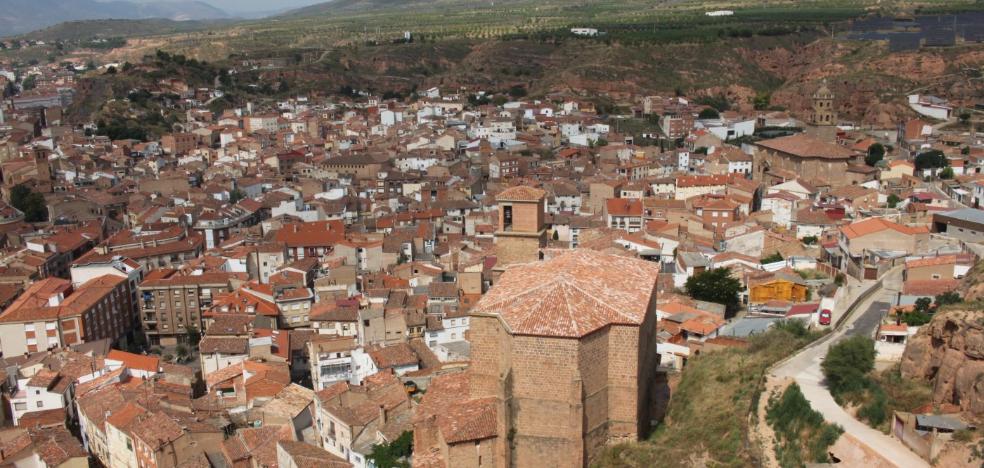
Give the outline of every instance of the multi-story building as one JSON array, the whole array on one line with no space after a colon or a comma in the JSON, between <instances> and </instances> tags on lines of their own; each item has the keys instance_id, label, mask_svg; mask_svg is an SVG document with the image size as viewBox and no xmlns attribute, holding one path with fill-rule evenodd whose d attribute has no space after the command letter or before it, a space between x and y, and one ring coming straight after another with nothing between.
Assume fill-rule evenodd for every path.
<instances>
[{"instance_id":1,"label":"multi-story building","mask_svg":"<svg viewBox=\"0 0 984 468\"><path fill-rule=\"evenodd\" d=\"M87 281L74 290L69 280L49 278L34 283L0 315L0 350L8 357L103 339L118 341L132 326L132 296L127 278L113 275L105 275Z\"/></svg>"},{"instance_id":2,"label":"multi-story building","mask_svg":"<svg viewBox=\"0 0 984 468\"><path fill-rule=\"evenodd\" d=\"M229 273L206 273L199 275L181 275L175 270L156 270L148 274L139 287L141 301L140 312L141 324L150 344L170 346L175 345L188 334L190 328L200 331L204 329L202 318L203 311L212 305L213 297L218 294L232 291L233 283L238 283L239 274Z\"/></svg>"},{"instance_id":3,"label":"multi-story building","mask_svg":"<svg viewBox=\"0 0 984 468\"><path fill-rule=\"evenodd\" d=\"M188 235L184 227L177 225L137 230L123 230L106 240L78 259L76 263L104 262L118 256L132 259L148 270L181 266L185 261L197 258L203 250L204 242L200 236Z\"/></svg>"},{"instance_id":4,"label":"multi-story building","mask_svg":"<svg viewBox=\"0 0 984 468\"><path fill-rule=\"evenodd\" d=\"M241 227L255 224L258 220L258 209L256 202L250 201L228 206L218 210L201 214L191 228L200 233L204 240L206 249L214 248L226 240L230 238L231 234Z\"/></svg>"},{"instance_id":5,"label":"multi-story building","mask_svg":"<svg viewBox=\"0 0 984 468\"><path fill-rule=\"evenodd\" d=\"M609 228L622 229L630 233L637 232L642 229L643 215L643 204L642 200L636 199L613 198L606 201L604 213L606 224Z\"/></svg>"},{"instance_id":6,"label":"multi-story building","mask_svg":"<svg viewBox=\"0 0 984 468\"><path fill-rule=\"evenodd\" d=\"M354 337L344 337L332 335L315 335L307 342L312 383L315 391L319 391L337 382L349 382L353 376L353 367L352 352L358 347Z\"/></svg>"},{"instance_id":7,"label":"multi-story building","mask_svg":"<svg viewBox=\"0 0 984 468\"><path fill-rule=\"evenodd\" d=\"M284 225L274 236L274 240L287 246L288 259L295 260L312 257L321 258L330 256L334 249L336 243L344 239L345 228L343 222L338 219L305 223L296 223Z\"/></svg>"},{"instance_id":8,"label":"multi-story building","mask_svg":"<svg viewBox=\"0 0 984 468\"><path fill-rule=\"evenodd\" d=\"M410 417L411 403L403 385L397 377L389 373L379 373L369 378L360 386L340 382L332 385L319 392L315 401L317 425L321 447L333 454L346 460L357 468L373 466L367 458L376 444L386 442L379 434L399 434L410 428Z\"/></svg>"}]
</instances>

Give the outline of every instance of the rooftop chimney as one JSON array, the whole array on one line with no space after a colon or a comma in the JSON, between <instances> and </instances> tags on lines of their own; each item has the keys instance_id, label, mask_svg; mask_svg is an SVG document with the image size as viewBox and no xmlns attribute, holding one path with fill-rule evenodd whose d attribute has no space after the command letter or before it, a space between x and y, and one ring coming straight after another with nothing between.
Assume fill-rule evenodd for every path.
<instances>
[{"instance_id":1,"label":"rooftop chimney","mask_svg":"<svg viewBox=\"0 0 984 468\"><path fill-rule=\"evenodd\" d=\"M384 405L379 405L379 416L380 424L386 424L387 420L387 410L386 410Z\"/></svg>"}]
</instances>

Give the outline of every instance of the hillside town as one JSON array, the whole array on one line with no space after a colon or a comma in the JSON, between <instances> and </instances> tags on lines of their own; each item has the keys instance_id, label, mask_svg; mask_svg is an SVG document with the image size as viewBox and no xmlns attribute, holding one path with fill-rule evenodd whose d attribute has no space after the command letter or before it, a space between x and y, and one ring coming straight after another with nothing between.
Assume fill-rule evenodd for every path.
<instances>
[{"instance_id":1,"label":"hillside town","mask_svg":"<svg viewBox=\"0 0 984 468\"><path fill-rule=\"evenodd\" d=\"M215 113L209 104L223 97L222 89L193 87L173 76L129 95L158 97L183 118L161 135L112 139L105 122L71 123L64 117L84 85L69 70L41 65L15 71L0 63L0 89L11 89L0 105L0 371L1 463L18 466L197 467L380 467L388 456L414 467L588 466L609 446L647 437L664 415L672 385L700 355L749 346L749 339L790 322L831 334L847 324L874 339L879 360L898 363L935 306L964 296L964 281L984 252L984 136L941 97L914 96L910 113L890 128L870 128L838 118L839 98L821 79L814 86L811 112L718 110L697 96L609 95L622 111L600 110L592 97L565 91L536 98L432 87L401 99L356 91L350 95L256 100ZM962 389L934 402L951 408L946 415L912 415L924 438L891 438L928 464L939 450L918 445L967 425L960 415L984 413L984 399ZM98 73L117 73L116 63Z\"/></svg>"}]
</instances>

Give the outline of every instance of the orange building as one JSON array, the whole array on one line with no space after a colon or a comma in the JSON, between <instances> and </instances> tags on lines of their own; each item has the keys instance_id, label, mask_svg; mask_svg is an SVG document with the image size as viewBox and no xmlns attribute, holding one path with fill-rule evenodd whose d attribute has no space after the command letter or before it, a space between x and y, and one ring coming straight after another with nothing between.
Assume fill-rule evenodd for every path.
<instances>
[{"instance_id":1,"label":"orange building","mask_svg":"<svg viewBox=\"0 0 984 468\"><path fill-rule=\"evenodd\" d=\"M798 274L779 271L779 272L759 274L750 276L748 280L749 294L749 301L753 303L760 303L775 300L798 302L806 301L809 288Z\"/></svg>"}]
</instances>

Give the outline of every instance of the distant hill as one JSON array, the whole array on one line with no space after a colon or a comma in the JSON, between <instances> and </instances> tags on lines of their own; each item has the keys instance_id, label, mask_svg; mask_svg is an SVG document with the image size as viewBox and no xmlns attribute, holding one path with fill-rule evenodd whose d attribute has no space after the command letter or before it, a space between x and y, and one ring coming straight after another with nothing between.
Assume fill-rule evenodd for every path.
<instances>
[{"instance_id":1,"label":"distant hill","mask_svg":"<svg viewBox=\"0 0 984 468\"><path fill-rule=\"evenodd\" d=\"M9 36L21 34L69 21L107 19L137 19L160 18L178 21L227 18L228 14L202 1L186 0L163 1L154 3L139 3L121 0L108 1L82 0L3 0L0 10L0 35Z\"/></svg>"},{"instance_id":2,"label":"distant hill","mask_svg":"<svg viewBox=\"0 0 984 468\"><path fill-rule=\"evenodd\" d=\"M397 10L401 9L430 10L447 7L467 7L486 6L490 5L490 0L334 0L284 12L283 17L299 17L343 13L368 12L375 12L383 10ZM505 0L500 3L509 3L509 0Z\"/></svg>"},{"instance_id":3,"label":"distant hill","mask_svg":"<svg viewBox=\"0 0 984 468\"><path fill-rule=\"evenodd\" d=\"M52 41L57 40L83 40L95 38L130 37L171 34L195 31L226 25L236 21L228 19L178 21L168 19L154 18L150 19L113 19L68 21L31 32L18 37L34 40Z\"/></svg>"}]
</instances>

